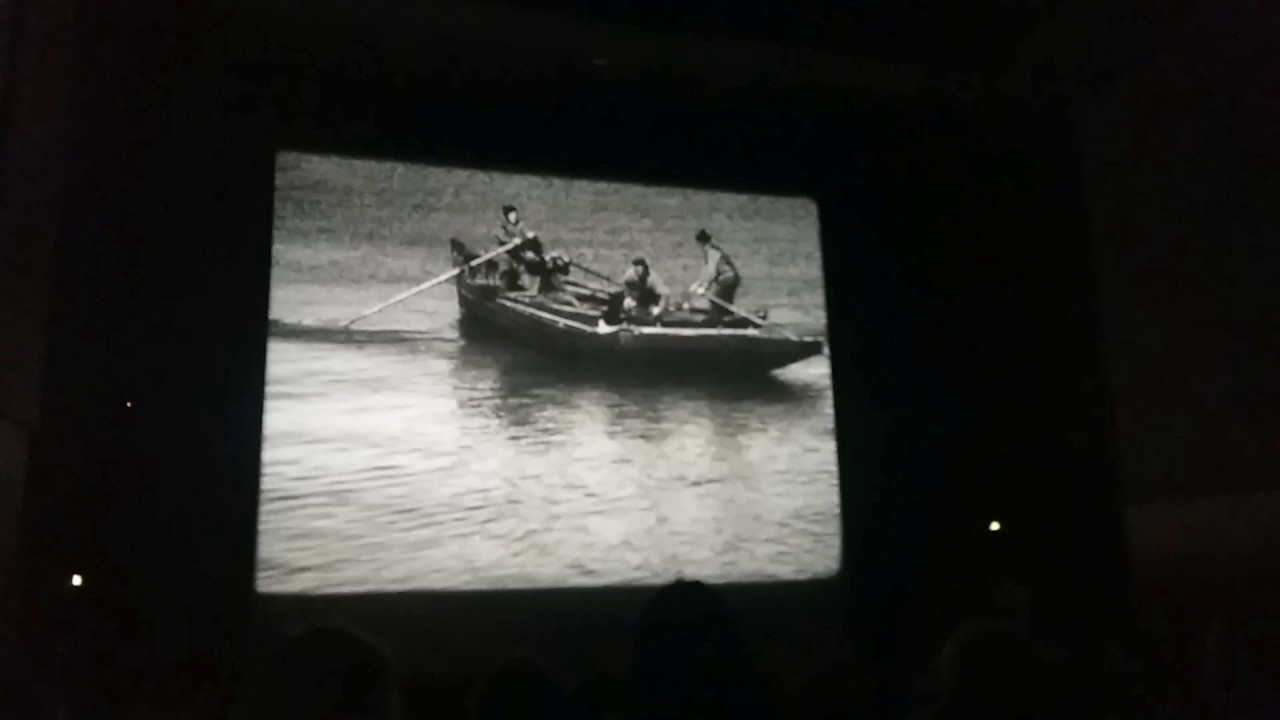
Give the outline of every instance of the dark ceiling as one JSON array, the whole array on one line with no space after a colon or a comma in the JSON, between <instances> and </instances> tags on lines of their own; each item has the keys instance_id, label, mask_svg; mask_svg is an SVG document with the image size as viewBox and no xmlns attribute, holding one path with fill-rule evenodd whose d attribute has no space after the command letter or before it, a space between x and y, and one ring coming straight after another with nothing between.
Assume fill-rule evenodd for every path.
<instances>
[{"instance_id":1,"label":"dark ceiling","mask_svg":"<svg viewBox=\"0 0 1280 720\"><path fill-rule=\"evenodd\" d=\"M1016 70L1039 69L1043 61L1027 62L1026 47L1061 19L1057 0L877 0L873 3L830 0L645 0L436 0L427 4L393 0L315 0L301 5L294 0L256 0L237 15L245 46L263 42L270 63L302 67L327 85L347 79L362 86L372 82L414 84L429 76L438 84L504 89L575 85L582 87L593 78L612 87L654 81L671 92L734 92L735 101L794 106L802 98L838 105L871 91L918 97L967 97L999 87ZM1048 88L1053 78L1034 81Z\"/></svg>"},{"instance_id":2,"label":"dark ceiling","mask_svg":"<svg viewBox=\"0 0 1280 720\"><path fill-rule=\"evenodd\" d=\"M951 0L790 0L554 0L491 0L480 4L513 7L643 29L725 39L751 40L836 53L863 60L931 65L945 63L961 71L997 68L1011 63L1019 44L1055 15L1060 0L985 0L966 2Z\"/></svg>"}]
</instances>

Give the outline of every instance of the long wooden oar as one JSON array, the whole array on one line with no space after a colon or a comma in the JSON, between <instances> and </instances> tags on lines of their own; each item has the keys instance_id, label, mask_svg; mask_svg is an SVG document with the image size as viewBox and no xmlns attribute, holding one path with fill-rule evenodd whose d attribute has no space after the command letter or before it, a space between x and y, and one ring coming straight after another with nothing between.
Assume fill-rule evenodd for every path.
<instances>
[{"instance_id":1,"label":"long wooden oar","mask_svg":"<svg viewBox=\"0 0 1280 720\"><path fill-rule=\"evenodd\" d=\"M570 279L563 280L565 286L579 292L602 299L606 299L612 296L611 292L603 289Z\"/></svg>"},{"instance_id":2,"label":"long wooden oar","mask_svg":"<svg viewBox=\"0 0 1280 720\"><path fill-rule=\"evenodd\" d=\"M799 341L799 337L776 324L770 323L734 305L724 301L708 293L699 293L704 295L709 301L739 316L752 322L762 328L770 328L776 330L789 339Z\"/></svg>"},{"instance_id":3,"label":"long wooden oar","mask_svg":"<svg viewBox=\"0 0 1280 720\"><path fill-rule=\"evenodd\" d=\"M410 289L366 311L360 315L344 323L340 327L347 328L359 321L426 290L445 282L455 277L465 270L475 267L503 253L507 252L524 243L526 239L519 239L503 245L447 272Z\"/></svg>"},{"instance_id":4,"label":"long wooden oar","mask_svg":"<svg viewBox=\"0 0 1280 720\"><path fill-rule=\"evenodd\" d=\"M597 278L605 281L615 286L622 287L623 283L611 277L583 265L576 261L570 260L570 264L588 274Z\"/></svg>"}]
</instances>

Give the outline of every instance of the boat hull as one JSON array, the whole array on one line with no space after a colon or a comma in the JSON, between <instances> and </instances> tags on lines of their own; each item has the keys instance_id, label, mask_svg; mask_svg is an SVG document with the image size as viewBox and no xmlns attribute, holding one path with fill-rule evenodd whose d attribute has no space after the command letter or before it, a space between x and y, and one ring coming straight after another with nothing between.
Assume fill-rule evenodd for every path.
<instances>
[{"instance_id":1,"label":"boat hull","mask_svg":"<svg viewBox=\"0 0 1280 720\"><path fill-rule=\"evenodd\" d=\"M580 309L551 305L527 294L498 292L495 287L459 278L456 283L461 329L466 336L492 338L518 343L535 351L572 361L623 367L634 372L735 376L765 373L823 353L824 343L821 338L789 338L752 328L673 328L658 326L599 327L599 313L587 308Z\"/></svg>"}]
</instances>

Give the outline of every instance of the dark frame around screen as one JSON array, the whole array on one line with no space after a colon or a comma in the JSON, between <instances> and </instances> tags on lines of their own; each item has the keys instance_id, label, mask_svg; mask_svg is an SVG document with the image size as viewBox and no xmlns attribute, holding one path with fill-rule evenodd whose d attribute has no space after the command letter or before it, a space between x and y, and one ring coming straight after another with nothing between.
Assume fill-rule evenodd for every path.
<instances>
[{"instance_id":1,"label":"dark frame around screen","mask_svg":"<svg viewBox=\"0 0 1280 720\"><path fill-rule=\"evenodd\" d=\"M413 126L412 117L431 117L431 107L394 107L380 118L386 124L369 127L366 115L350 119L337 108L299 118L282 113L258 151L272 154L283 151L717 191L808 197L818 205L825 267L834 262L828 217L850 219L860 201L824 183L830 170L819 158L832 148L833 136L819 133L812 119L762 113L747 121L737 112L709 113L691 108L666 114L649 94L615 87L613 101L651 110L629 114L625 105L610 113L608 122L592 115L573 121L552 114L513 130L499 112L476 106L432 125L432 136L452 138L441 144L401 129ZM447 656L450 670L481 666L512 641L570 665L602 663L616 671L625 671L632 622L653 587L613 587L605 588L298 596L257 596L258 639L307 621L336 620L353 623L378 637L392 638L405 663L426 669ZM846 442L846 425L875 428L872 412L854 409L862 392L856 371L846 366L832 369L840 442L842 541L840 571L833 578L796 582L720 586L767 647L767 654L785 664L805 663L804 656L836 658L847 645L848 588L852 549L865 533L849 515L855 506L846 477L867 448ZM835 288L827 281L829 333L833 365L842 352L850 329L831 310ZM734 147L770 148L746 159ZM808 618L804 628L788 633L782 628L799 618ZM318 102L340 99L325 93ZM858 145L845 137L849 151ZM839 207L831 199L844 195Z\"/></svg>"},{"instance_id":2,"label":"dark frame around screen","mask_svg":"<svg viewBox=\"0 0 1280 720\"><path fill-rule=\"evenodd\" d=\"M842 477L843 572L826 583L726 588L771 670L791 681L851 655L882 673L905 672L934 649L938 634L1012 567L1053 589L1060 608L1079 608L1098 593L1094 575L1119 576L1112 564L1097 570L1093 543L1110 540L1108 438L1092 269L1068 108L1052 103L1036 107L1006 98L943 98L925 91L805 83L803 71L771 76L741 48L706 40L707 57L755 69L736 74L692 61L605 63L534 32L518 33L539 48L514 47L376 20L361 5L346 21L308 22L285 11L189 23L165 16L151 23L86 7L68 113L77 119L65 142L57 271L50 306L42 417L23 498L25 577L38 661L58 662L88 687L100 679L117 695L220 708L228 683L272 632L305 620L350 618L393 643L405 671L475 670L515 643L569 667L625 666L634 615L649 591L632 590L361 596L257 602L253 579L275 151L286 149L813 197L820 208ZM984 532L991 512L1010 520L998 539ZM84 588L69 590L71 572L84 574Z\"/></svg>"}]
</instances>

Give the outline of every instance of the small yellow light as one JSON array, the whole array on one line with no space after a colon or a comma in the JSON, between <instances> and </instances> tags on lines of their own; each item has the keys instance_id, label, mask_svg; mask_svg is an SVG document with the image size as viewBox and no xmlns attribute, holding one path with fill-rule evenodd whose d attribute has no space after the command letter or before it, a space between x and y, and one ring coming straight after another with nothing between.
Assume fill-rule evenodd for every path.
<instances>
[{"instance_id":1,"label":"small yellow light","mask_svg":"<svg viewBox=\"0 0 1280 720\"><path fill-rule=\"evenodd\" d=\"M81 587L83 584L83 577L79 574L73 574L71 577L71 585L74 587Z\"/></svg>"},{"instance_id":2,"label":"small yellow light","mask_svg":"<svg viewBox=\"0 0 1280 720\"><path fill-rule=\"evenodd\" d=\"M988 528L990 532L996 532L1000 531L1002 527L1000 522L997 520L992 520L989 525Z\"/></svg>"},{"instance_id":3,"label":"small yellow light","mask_svg":"<svg viewBox=\"0 0 1280 720\"><path fill-rule=\"evenodd\" d=\"M131 408L133 407L133 403L130 401L126 401L125 405L126 405L127 408Z\"/></svg>"}]
</instances>

